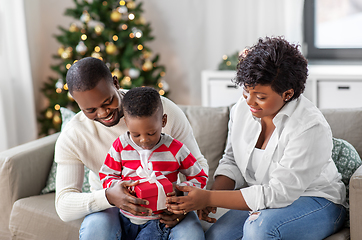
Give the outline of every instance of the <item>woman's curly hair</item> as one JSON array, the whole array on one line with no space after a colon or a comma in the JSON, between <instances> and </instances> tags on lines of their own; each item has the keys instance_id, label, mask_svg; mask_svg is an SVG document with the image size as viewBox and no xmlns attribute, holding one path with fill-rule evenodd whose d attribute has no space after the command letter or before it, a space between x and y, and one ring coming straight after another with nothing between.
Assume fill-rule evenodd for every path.
<instances>
[{"instance_id":1,"label":"woman's curly hair","mask_svg":"<svg viewBox=\"0 0 362 240\"><path fill-rule=\"evenodd\" d=\"M266 85L271 86L272 90L281 95L286 91L290 89L294 89L294 96L289 100L292 100L299 97L304 90L306 81L308 75L307 60L298 49L299 45L291 44L282 37L267 37L264 39L260 38L257 44L245 50L239 57L239 62L237 66L237 74L234 81L237 85L244 86L253 87L257 85Z\"/></svg>"}]
</instances>

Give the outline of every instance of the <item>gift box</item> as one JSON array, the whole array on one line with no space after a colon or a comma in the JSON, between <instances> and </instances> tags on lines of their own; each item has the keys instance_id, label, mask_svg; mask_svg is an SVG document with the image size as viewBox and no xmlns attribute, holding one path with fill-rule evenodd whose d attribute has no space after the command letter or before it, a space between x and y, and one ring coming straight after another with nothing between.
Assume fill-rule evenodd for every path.
<instances>
[{"instance_id":1,"label":"gift box","mask_svg":"<svg viewBox=\"0 0 362 240\"><path fill-rule=\"evenodd\" d=\"M144 199L149 201L149 205L140 205L150 209L154 212L158 212L156 211L162 210L166 208L166 199L167 193L173 192L173 186L171 182L166 178L161 178L163 179L157 179L158 184L154 183L150 183L149 181L140 183L141 184L136 185L134 191L135 189L136 196L139 198ZM161 191L164 196L158 196ZM161 189L158 188L163 188L163 192Z\"/></svg>"}]
</instances>

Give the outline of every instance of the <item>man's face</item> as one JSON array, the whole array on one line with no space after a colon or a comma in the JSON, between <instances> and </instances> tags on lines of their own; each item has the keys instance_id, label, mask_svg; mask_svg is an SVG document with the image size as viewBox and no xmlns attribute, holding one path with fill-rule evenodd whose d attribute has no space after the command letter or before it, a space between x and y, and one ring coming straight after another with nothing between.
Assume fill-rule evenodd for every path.
<instances>
[{"instance_id":1,"label":"man's face","mask_svg":"<svg viewBox=\"0 0 362 240\"><path fill-rule=\"evenodd\" d=\"M96 87L90 90L81 92L79 91L73 91L72 96L79 106L80 108L87 117L92 120L97 121L108 127L116 125L123 116L123 112L121 108L121 97L118 91L118 84L112 84L108 81L102 79L97 85Z\"/></svg>"}]
</instances>

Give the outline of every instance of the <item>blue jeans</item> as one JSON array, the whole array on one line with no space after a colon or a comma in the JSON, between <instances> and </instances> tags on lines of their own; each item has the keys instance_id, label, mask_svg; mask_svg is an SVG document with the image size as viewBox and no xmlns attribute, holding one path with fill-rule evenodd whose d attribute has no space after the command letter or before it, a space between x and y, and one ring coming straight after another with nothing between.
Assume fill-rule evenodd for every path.
<instances>
[{"instance_id":1,"label":"blue jeans","mask_svg":"<svg viewBox=\"0 0 362 240\"><path fill-rule=\"evenodd\" d=\"M114 207L100 212L96 212L88 215L84 219L79 232L79 239L90 240L94 239L97 240L108 240L113 239L122 240L130 236L138 237L135 239L153 239L168 240L181 239L189 240L198 239L202 240L205 239L203 230L197 216L194 212L189 212L183 220L173 228L165 228L163 224L156 220L149 221L142 225L136 225L131 223L127 218L120 214L118 208Z\"/></svg>"},{"instance_id":2,"label":"blue jeans","mask_svg":"<svg viewBox=\"0 0 362 240\"><path fill-rule=\"evenodd\" d=\"M234 210L230 210L214 223L206 233L206 239L225 240L234 239L253 240L279 239L304 240L321 240L331 235L340 229L344 224L346 215L346 211L344 207L333 203L323 198L315 197L301 197L292 204L286 207L277 209L266 209L255 212L249 216L249 211Z\"/></svg>"}]
</instances>

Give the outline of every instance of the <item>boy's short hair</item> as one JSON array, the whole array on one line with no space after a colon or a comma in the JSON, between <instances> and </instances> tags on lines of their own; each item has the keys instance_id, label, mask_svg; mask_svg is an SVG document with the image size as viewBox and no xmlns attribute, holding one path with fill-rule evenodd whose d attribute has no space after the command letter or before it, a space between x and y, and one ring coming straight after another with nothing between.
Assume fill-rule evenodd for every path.
<instances>
[{"instance_id":1,"label":"boy's short hair","mask_svg":"<svg viewBox=\"0 0 362 240\"><path fill-rule=\"evenodd\" d=\"M113 83L112 75L109 69L103 61L99 59L91 57L87 57L79 60L71 66L67 73L66 77L66 81L68 86L69 91L72 95L73 91L82 92L90 90L96 87L99 82L103 79L107 80L111 83Z\"/></svg>"},{"instance_id":2,"label":"boy's short hair","mask_svg":"<svg viewBox=\"0 0 362 240\"><path fill-rule=\"evenodd\" d=\"M122 101L122 105L124 113L129 115L133 117L147 117L151 116L158 110L162 107L161 99L158 91L153 88L149 87L137 87L129 90L124 96Z\"/></svg>"}]
</instances>

